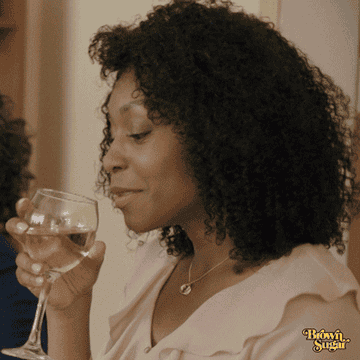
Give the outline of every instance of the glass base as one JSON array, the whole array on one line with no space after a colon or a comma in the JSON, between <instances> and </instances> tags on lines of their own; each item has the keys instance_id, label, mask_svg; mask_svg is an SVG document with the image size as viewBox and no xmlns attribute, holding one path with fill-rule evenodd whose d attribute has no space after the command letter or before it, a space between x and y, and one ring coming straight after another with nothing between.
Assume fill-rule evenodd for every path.
<instances>
[{"instance_id":1,"label":"glass base","mask_svg":"<svg viewBox=\"0 0 360 360\"><path fill-rule=\"evenodd\" d=\"M5 355L27 360L54 360L48 356L41 348L39 349L32 349L24 345L24 346L18 348L6 349L2 349L1 352Z\"/></svg>"}]
</instances>

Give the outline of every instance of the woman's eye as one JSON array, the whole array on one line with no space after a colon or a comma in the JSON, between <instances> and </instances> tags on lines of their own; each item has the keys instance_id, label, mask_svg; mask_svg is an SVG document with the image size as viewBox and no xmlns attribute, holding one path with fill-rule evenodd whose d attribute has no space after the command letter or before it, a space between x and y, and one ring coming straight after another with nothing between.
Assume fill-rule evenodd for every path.
<instances>
[{"instance_id":1,"label":"woman's eye","mask_svg":"<svg viewBox=\"0 0 360 360\"><path fill-rule=\"evenodd\" d=\"M129 135L129 136L137 141L143 140L148 134L150 134L151 131L146 132L142 133L134 134Z\"/></svg>"}]
</instances>

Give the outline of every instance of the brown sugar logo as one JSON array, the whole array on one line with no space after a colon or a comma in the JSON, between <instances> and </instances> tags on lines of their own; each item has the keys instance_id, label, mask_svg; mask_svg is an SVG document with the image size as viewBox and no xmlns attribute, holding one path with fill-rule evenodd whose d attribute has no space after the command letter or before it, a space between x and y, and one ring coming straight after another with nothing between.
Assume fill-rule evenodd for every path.
<instances>
[{"instance_id":1,"label":"brown sugar logo","mask_svg":"<svg viewBox=\"0 0 360 360\"><path fill-rule=\"evenodd\" d=\"M307 328L302 330L302 335L306 336L306 340L313 340L314 345L312 349L314 352L318 353L324 350L328 350L329 352L333 352L337 350L346 350L346 344L352 340L344 338L343 333L338 329L334 332L326 332L322 328L318 333L316 329L311 328Z\"/></svg>"}]
</instances>

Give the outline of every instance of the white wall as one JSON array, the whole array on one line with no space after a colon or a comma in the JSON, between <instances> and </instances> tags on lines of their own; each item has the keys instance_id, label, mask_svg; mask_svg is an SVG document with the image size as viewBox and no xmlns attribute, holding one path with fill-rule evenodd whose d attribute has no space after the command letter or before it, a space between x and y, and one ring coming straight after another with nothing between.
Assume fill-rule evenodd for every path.
<instances>
[{"instance_id":1,"label":"white wall","mask_svg":"<svg viewBox=\"0 0 360 360\"><path fill-rule=\"evenodd\" d=\"M352 106L355 102L356 84L358 37L359 7L358 0L320 0L316 1L312 0L283 0L281 6L280 30L284 36L292 41L299 46L322 71L330 75L334 80L352 99Z\"/></svg>"},{"instance_id":2,"label":"white wall","mask_svg":"<svg viewBox=\"0 0 360 360\"><path fill-rule=\"evenodd\" d=\"M142 17L150 10L152 5L162 3L149 0L124 1L104 0L67 0L67 28L65 45L67 56L64 66L66 88L65 95L65 118L63 138L64 144L64 169L62 181L63 189L93 197L94 193L94 183L99 165L99 150L98 146L102 138L103 123L98 109L109 89L105 83L102 84L99 76L100 66L91 64L87 51L90 38L100 26L106 24L113 25L123 20L132 21L138 12ZM98 281L95 287L91 318L91 343L93 354L96 355L108 338L108 317L119 309L122 301L122 293L132 260L132 256L128 252L125 246L128 241L122 219L122 215L115 213L111 208L109 200L99 197L100 223L97 239L104 241L107 246L106 258ZM236 3L242 5L249 12L259 14L260 0L248 0Z\"/></svg>"}]
</instances>

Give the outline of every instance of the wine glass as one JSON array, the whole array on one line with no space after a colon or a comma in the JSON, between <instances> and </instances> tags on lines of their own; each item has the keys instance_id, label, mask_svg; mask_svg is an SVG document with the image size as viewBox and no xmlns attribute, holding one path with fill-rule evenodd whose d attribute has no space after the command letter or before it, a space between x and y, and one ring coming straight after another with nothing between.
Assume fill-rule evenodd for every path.
<instances>
[{"instance_id":1,"label":"wine glass","mask_svg":"<svg viewBox=\"0 0 360 360\"><path fill-rule=\"evenodd\" d=\"M95 241L95 235L98 225L98 206L97 201L78 195L47 189L38 189L32 199L32 205L23 217L29 226L24 237L23 247L25 252L36 262L46 263L49 268L44 274L45 280L40 295L33 325L28 341L22 347L0 350L3 354L23 359L46 360L52 360L43 350L41 344L41 330L48 296L53 282L63 274L78 265L88 254Z\"/></svg>"}]
</instances>

